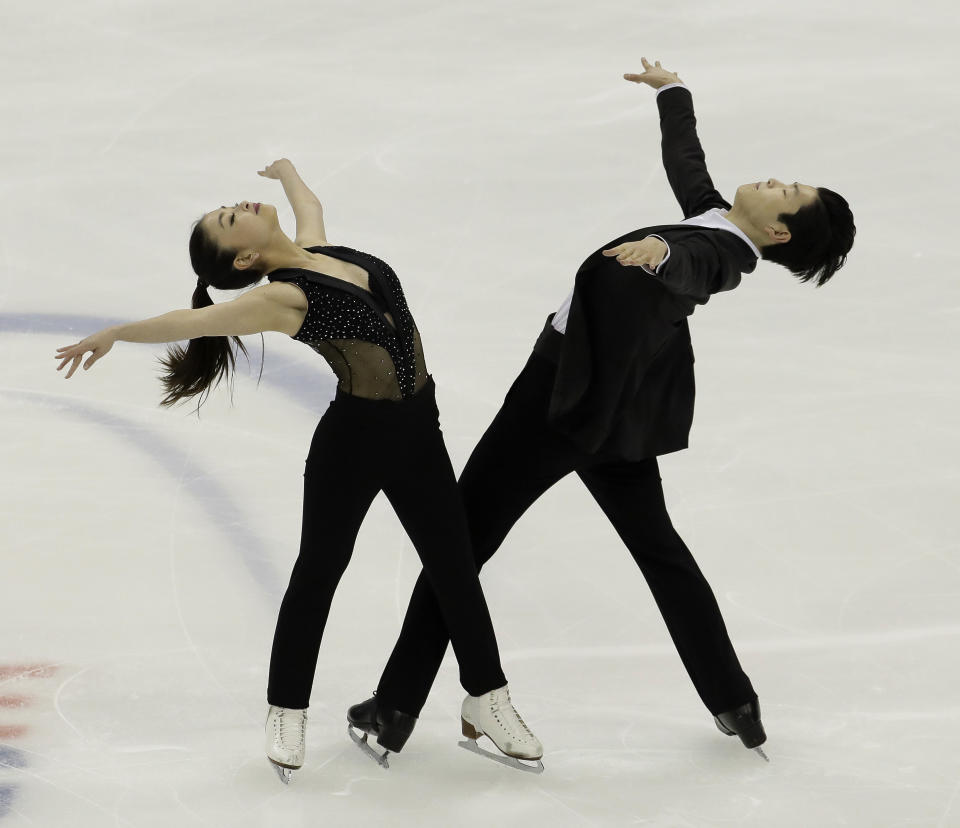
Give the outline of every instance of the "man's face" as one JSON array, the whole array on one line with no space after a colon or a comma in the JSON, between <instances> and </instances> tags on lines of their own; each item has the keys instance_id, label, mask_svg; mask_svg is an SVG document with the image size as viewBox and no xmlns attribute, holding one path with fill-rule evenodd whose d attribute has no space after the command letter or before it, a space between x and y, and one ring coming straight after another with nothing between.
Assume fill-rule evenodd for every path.
<instances>
[{"instance_id":1,"label":"man's face","mask_svg":"<svg viewBox=\"0 0 960 828\"><path fill-rule=\"evenodd\" d=\"M741 185L736 192L734 206L747 214L753 223L759 227L776 224L778 215L785 213L793 214L803 207L814 202L818 197L816 188L809 185L794 183L789 185L772 178L764 182L757 182Z\"/></svg>"}]
</instances>

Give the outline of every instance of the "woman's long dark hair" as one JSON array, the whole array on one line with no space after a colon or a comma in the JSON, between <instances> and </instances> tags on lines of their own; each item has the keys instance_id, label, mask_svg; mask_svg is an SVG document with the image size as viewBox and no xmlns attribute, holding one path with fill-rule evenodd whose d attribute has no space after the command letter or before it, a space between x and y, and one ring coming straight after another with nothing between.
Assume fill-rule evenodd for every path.
<instances>
[{"instance_id":1,"label":"woman's long dark hair","mask_svg":"<svg viewBox=\"0 0 960 828\"><path fill-rule=\"evenodd\" d=\"M170 406L198 395L197 409L205 401L210 391L224 379L229 380L234 369L237 349L248 357L246 348L239 337L209 336L189 340L187 346L176 345L169 347L166 356L161 358L162 371L161 378L165 393L160 406ZM222 249L206 234L199 220L194 226L189 240L189 249L192 266L199 279L192 297L192 308L199 309L213 304L206 285L222 290L237 290L254 284L262 278L262 272L254 269L237 270L233 265L236 252Z\"/></svg>"}]
</instances>

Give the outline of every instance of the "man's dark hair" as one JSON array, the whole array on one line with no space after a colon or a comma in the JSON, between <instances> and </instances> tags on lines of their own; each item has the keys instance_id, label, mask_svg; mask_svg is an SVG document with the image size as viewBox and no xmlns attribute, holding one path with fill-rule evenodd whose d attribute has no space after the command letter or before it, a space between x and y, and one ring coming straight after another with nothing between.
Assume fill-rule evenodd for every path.
<instances>
[{"instance_id":1,"label":"man's dark hair","mask_svg":"<svg viewBox=\"0 0 960 828\"><path fill-rule=\"evenodd\" d=\"M842 267L853 244L856 230L852 213L846 200L838 194L826 188L817 188L818 198L812 203L803 207L794 214L780 214L777 219L790 230L791 238L787 243L767 245L761 248L761 255L763 259L783 265L803 282L814 280L817 287L823 285Z\"/></svg>"}]
</instances>

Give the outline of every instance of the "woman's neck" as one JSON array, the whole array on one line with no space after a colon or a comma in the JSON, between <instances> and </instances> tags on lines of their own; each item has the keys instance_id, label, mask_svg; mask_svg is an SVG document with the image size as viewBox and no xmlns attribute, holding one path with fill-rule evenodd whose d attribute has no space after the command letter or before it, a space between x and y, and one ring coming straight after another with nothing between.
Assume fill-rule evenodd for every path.
<instances>
[{"instance_id":1,"label":"woman's neck","mask_svg":"<svg viewBox=\"0 0 960 828\"><path fill-rule=\"evenodd\" d=\"M314 255L298 245L282 232L278 231L267 246L260 251L260 258L263 263L265 275L277 269L302 266L303 264L314 260Z\"/></svg>"}]
</instances>

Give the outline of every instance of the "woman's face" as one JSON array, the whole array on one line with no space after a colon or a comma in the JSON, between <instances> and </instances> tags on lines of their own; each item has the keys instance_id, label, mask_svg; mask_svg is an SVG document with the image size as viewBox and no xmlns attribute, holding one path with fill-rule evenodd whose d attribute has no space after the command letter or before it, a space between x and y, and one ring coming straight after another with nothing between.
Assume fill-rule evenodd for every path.
<instances>
[{"instance_id":1,"label":"woman's face","mask_svg":"<svg viewBox=\"0 0 960 828\"><path fill-rule=\"evenodd\" d=\"M236 251L240 254L246 251L257 251L267 246L274 234L279 228L276 208L271 205L246 201L242 201L231 207L223 206L204 215L201 221L209 237L223 249Z\"/></svg>"}]
</instances>

